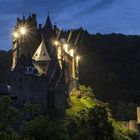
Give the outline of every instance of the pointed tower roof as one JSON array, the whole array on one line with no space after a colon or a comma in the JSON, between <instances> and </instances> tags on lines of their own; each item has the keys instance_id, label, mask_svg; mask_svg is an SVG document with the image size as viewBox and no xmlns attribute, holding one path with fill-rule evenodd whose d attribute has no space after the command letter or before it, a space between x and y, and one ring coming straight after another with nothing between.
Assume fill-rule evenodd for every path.
<instances>
[{"instance_id":1,"label":"pointed tower roof","mask_svg":"<svg viewBox=\"0 0 140 140\"><path fill-rule=\"evenodd\" d=\"M38 61L50 61L51 59L48 53L44 40L43 39L40 45L34 54L32 58L33 60Z\"/></svg>"},{"instance_id":2,"label":"pointed tower roof","mask_svg":"<svg viewBox=\"0 0 140 140\"><path fill-rule=\"evenodd\" d=\"M49 14L48 13L47 21L46 19L45 27L53 28L52 25Z\"/></svg>"}]
</instances>

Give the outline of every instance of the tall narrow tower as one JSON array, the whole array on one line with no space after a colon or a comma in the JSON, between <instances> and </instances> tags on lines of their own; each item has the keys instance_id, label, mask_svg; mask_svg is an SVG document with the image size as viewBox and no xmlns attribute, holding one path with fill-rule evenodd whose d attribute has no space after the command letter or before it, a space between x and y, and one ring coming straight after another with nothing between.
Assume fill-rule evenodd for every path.
<instances>
[{"instance_id":1,"label":"tall narrow tower","mask_svg":"<svg viewBox=\"0 0 140 140\"><path fill-rule=\"evenodd\" d=\"M45 37L47 40L53 37L53 34L54 32L51 20L49 14L48 15L44 28L45 34L46 32Z\"/></svg>"},{"instance_id":2,"label":"tall narrow tower","mask_svg":"<svg viewBox=\"0 0 140 140\"><path fill-rule=\"evenodd\" d=\"M18 39L17 41L18 34L15 33L15 36L13 38L13 43L12 54L13 56L12 57L13 61L12 59L12 65L11 69L14 69L17 63L18 57L18 51L19 53L18 46Z\"/></svg>"}]
</instances>

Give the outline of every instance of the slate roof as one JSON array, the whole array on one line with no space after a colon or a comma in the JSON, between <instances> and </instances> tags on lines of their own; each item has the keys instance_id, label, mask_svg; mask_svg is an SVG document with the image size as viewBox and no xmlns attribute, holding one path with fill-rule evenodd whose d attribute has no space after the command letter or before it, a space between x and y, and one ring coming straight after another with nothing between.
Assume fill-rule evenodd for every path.
<instances>
[{"instance_id":1,"label":"slate roof","mask_svg":"<svg viewBox=\"0 0 140 140\"><path fill-rule=\"evenodd\" d=\"M51 59L48 53L44 40L43 39L40 45L34 54L32 58L33 60L38 61L50 61Z\"/></svg>"}]
</instances>

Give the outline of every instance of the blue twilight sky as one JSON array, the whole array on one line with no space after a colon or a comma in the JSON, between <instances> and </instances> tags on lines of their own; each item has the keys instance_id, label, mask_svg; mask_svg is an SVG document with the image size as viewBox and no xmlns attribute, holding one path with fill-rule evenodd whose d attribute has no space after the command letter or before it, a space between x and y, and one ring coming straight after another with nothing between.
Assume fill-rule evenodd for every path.
<instances>
[{"instance_id":1,"label":"blue twilight sky","mask_svg":"<svg viewBox=\"0 0 140 140\"><path fill-rule=\"evenodd\" d=\"M10 35L17 17L22 17L23 12L25 16L28 16L30 12L31 13L36 13L38 17L37 17L39 22L44 24L49 10L50 15L52 19L52 23L56 22L58 26L65 29L72 28L76 28L81 26L87 29L88 29L89 32L94 33L100 32L101 33L109 33L116 32L114 33L133 34L140 34L140 0L0 0L0 50L2 49L7 50L11 48L11 39Z\"/></svg>"}]
</instances>

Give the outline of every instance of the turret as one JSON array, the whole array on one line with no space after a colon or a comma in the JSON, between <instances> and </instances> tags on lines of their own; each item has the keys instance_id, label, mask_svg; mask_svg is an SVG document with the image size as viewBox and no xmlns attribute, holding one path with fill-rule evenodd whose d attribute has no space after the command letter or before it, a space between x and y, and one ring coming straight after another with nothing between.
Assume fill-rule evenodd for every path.
<instances>
[{"instance_id":1,"label":"turret","mask_svg":"<svg viewBox=\"0 0 140 140\"><path fill-rule=\"evenodd\" d=\"M50 18L49 13L45 24L45 28L49 30L53 30L53 28Z\"/></svg>"},{"instance_id":2,"label":"turret","mask_svg":"<svg viewBox=\"0 0 140 140\"><path fill-rule=\"evenodd\" d=\"M48 16L44 27L45 34L45 38L48 40L53 37L54 31L53 33L53 28L50 18L49 14Z\"/></svg>"},{"instance_id":3,"label":"turret","mask_svg":"<svg viewBox=\"0 0 140 140\"><path fill-rule=\"evenodd\" d=\"M33 59L33 63L36 68L38 71L39 75L46 74L48 69L49 64L51 60L50 56L49 55L45 44L44 40L44 38L38 48L34 54L32 58Z\"/></svg>"}]
</instances>

